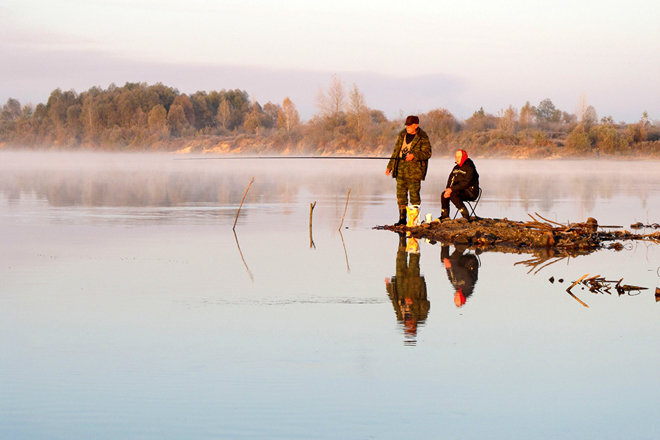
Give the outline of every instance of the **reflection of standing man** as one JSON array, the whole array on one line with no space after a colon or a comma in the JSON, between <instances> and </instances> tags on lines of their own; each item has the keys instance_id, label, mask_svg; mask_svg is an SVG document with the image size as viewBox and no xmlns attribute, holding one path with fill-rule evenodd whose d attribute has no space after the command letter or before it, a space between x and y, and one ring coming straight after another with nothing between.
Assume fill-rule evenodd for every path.
<instances>
[{"instance_id":1,"label":"reflection of standing man","mask_svg":"<svg viewBox=\"0 0 660 440\"><path fill-rule=\"evenodd\" d=\"M448 278L455 290L454 301L457 307L463 306L468 298L472 294L478 278L478 269L479 263L477 257L471 253L463 254L464 249L456 247L450 257L449 253L449 245L443 245L441 249L441 258L445 266Z\"/></svg>"},{"instance_id":2,"label":"reflection of standing man","mask_svg":"<svg viewBox=\"0 0 660 440\"><path fill-rule=\"evenodd\" d=\"M430 307L430 303L427 298L427 289L424 277L420 275L420 256L418 246L414 238L409 238L407 243L404 234L399 234L399 244L396 256L396 275L385 281L386 289L394 307L398 322L403 325L405 335L414 342L418 325L423 324L427 317Z\"/></svg>"},{"instance_id":3,"label":"reflection of standing man","mask_svg":"<svg viewBox=\"0 0 660 440\"><path fill-rule=\"evenodd\" d=\"M428 136L419 126L419 118L415 116L407 116L405 123L405 129L400 132L396 141L391 158L387 165L386 174L396 178L397 186L397 200L400 216L396 225L406 225L406 211L409 195L411 205L420 205L421 201L420 193L421 181L425 179L429 160L432 154L432 149Z\"/></svg>"}]
</instances>

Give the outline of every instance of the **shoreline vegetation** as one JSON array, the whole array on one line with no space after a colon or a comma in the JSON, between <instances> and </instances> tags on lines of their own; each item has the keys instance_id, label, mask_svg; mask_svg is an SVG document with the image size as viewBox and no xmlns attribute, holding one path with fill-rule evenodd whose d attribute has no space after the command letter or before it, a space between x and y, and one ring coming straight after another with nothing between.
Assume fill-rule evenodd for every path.
<instances>
[{"instance_id":1,"label":"shoreline vegetation","mask_svg":"<svg viewBox=\"0 0 660 440\"><path fill-rule=\"evenodd\" d=\"M288 97L278 104L269 102L262 105L242 90L199 91L189 96L163 84L127 83L123 86L110 85L107 89L94 87L84 92L54 90L45 104L24 105L11 97L0 109L0 149L36 149L134 152L139 151L170 152L183 154L266 155L389 156L396 136L403 126L403 118L389 120L382 111L368 107L364 96L355 84L348 89L335 75L325 90L320 90L318 96L318 112L306 121L302 121L294 103ZM660 122L650 120L645 111L635 123L617 122L607 116L599 119L595 107L587 105L583 97L575 115L556 108L549 98L535 105L526 102L519 110L511 106L493 115L478 108L469 119L460 122L446 108L438 108L419 114L421 127L427 132L437 156L450 155L458 148L466 149L473 157L530 158L660 158Z\"/></svg>"}]
</instances>

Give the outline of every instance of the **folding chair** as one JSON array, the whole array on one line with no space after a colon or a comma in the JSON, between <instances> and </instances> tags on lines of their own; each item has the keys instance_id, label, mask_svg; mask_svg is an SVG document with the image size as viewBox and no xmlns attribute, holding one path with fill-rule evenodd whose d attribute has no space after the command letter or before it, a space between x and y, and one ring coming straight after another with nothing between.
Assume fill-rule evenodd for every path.
<instances>
[{"instance_id":1,"label":"folding chair","mask_svg":"<svg viewBox=\"0 0 660 440\"><path fill-rule=\"evenodd\" d=\"M476 199L471 201L464 201L464 204L466 204L468 208L469 213L469 217L476 217L476 216L475 212L479 202L482 194L482 191L481 186L478 191L478 194ZM453 218L454 220L459 212L460 211L456 210L456 211Z\"/></svg>"}]
</instances>

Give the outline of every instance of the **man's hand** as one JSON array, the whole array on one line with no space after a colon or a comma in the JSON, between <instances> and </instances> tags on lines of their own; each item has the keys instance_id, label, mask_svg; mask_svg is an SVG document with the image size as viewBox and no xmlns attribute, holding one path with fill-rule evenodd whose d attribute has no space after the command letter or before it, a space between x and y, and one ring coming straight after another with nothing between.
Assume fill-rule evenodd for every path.
<instances>
[{"instance_id":1,"label":"man's hand","mask_svg":"<svg viewBox=\"0 0 660 440\"><path fill-rule=\"evenodd\" d=\"M388 176L391 174L391 169L387 168L385 173L387 177Z\"/></svg>"},{"instance_id":2,"label":"man's hand","mask_svg":"<svg viewBox=\"0 0 660 440\"><path fill-rule=\"evenodd\" d=\"M407 161L411 161L414 160L414 155L410 153L408 153L405 160Z\"/></svg>"},{"instance_id":3,"label":"man's hand","mask_svg":"<svg viewBox=\"0 0 660 440\"><path fill-rule=\"evenodd\" d=\"M444 258L443 261L445 268L447 269L451 268L451 262L448 258Z\"/></svg>"},{"instance_id":4,"label":"man's hand","mask_svg":"<svg viewBox=\"0 0 660 440\"><path fill-rule=\"evenodd\" d=\"M444 192L443 197L446 198L450 198L452 191L452 189L451 188L447 188Z\"/></svg>"}]
</instances>

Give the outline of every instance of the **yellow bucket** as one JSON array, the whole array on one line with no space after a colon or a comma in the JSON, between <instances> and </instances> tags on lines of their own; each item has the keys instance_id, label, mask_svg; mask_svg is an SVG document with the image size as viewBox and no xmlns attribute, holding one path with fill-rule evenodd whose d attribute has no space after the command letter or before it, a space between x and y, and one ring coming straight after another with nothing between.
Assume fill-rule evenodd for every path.
<instances>
[{"instance_id":1,"label":"yellow bucket","mask_svg":"<svg viewBox=\"0 0 660 440\"><path fill-rule=\"evenodd\" d=\"M415 226L419 226L420 224L419 213L419 205L409 205L406 207L407 213L407 224L406 226L410 227Z\"/></svg>"}]
</instances>

